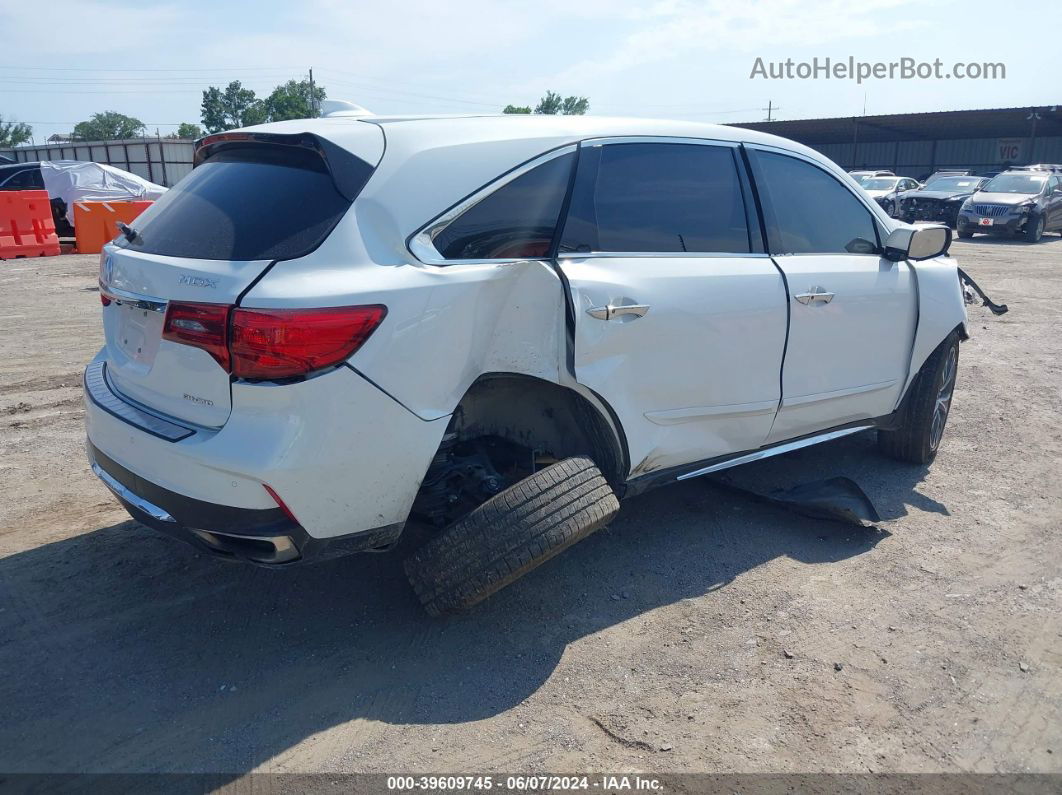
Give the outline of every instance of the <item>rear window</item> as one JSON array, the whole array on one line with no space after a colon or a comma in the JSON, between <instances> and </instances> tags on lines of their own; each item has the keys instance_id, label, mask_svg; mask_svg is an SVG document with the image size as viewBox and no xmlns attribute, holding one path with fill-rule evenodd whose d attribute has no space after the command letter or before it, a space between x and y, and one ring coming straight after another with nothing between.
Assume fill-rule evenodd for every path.
<instances>
[{"instance_id":1,"label":"rear window","mask_svg":"<svg viewBox=\"0 0 1062 795\"><path fill-rule=\"evenodd\" d=\"M566 191L575 155L568 152L536 167L507 183L464 212L433 238L433 245L447 260L515 258L542 258L548 256Z\"/></svg>"},{"instance_id":2,"label":"rear window","mask_svg":"<svg viewBox=\"0 0 1062 795\"><path fill-rule=\"evenodd\" d=\"M291 259L306 255L328 236L352 203L338 191L324 160L315 151L288 146L253 145L221 150L199 165L131 224L139 235L133 243L119 236L117 245L145 252L176 257L234 261ZM373 169L364 162L365 180Z\"/></svg>"}]
</instances>

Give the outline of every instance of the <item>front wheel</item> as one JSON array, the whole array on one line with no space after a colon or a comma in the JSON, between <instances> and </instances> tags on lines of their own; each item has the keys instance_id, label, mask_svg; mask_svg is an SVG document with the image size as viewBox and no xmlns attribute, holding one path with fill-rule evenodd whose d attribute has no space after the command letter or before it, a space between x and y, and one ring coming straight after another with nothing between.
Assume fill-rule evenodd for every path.
<instances>
[{"instance_id":1,"label":"front wheel","mask_svg":"<svg viewBox=\"0 0 1062 795\"><path fill-rule=\"evenodd\" d=\"M613 490L592 460L584 456L575 456L546 467L492 497L455 522L405 560L406 575L428 614L436 616L471 607L607 524L618 514L619 503Z\"/></svg>"},{"instance_id":2,"label":"front wheel","mask_svg":"<svg viewBox=\"0 0 1062 795\"><path fill-rule=\"evenodd\" d=\"M972 238L974 233L960 226L957 229L957 236L962 239L967 239Z\"/></svg>"},{"instance_id":3,"label":"front wheel","mask_svg":"<svg viewBox=\"0 0 1062 795\"><path fill-rule=\"evenodd\" d=\"M1034 219L1030 218L1026 223L1025 232L1026 241L1030 243L1035 243L1039 242L1043 235L1045 227L1045 218L1041 215Z\"/></svg>"},{"instance_id":4,"label":"front wheel","mask_svg":"<svg viewBox=\"0 0 1062 795\"><path fill-rule=\"evenodd\" d=\"M894 430L878 430L878 447L885 455L901 461L918 464L928 464L936 457L949 414L956 381L959 346L958 332L953 332L937 347L924 364L911 388L900 427Z\"/></svg>"}]
</instances>

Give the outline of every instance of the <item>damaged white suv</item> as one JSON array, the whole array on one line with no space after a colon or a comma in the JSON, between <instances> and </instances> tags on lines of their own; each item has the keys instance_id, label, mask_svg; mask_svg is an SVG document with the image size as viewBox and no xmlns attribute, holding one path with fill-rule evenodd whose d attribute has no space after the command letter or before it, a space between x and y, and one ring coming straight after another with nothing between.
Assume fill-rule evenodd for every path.
<instances>
[{"instance_id":1,"label":"damaged white suv","mask_svg":"<svg viewBox=\"0 0 1062 795\"><path fill-rule=\"evenodd\" d=\"M797 143L744 129L680 122L573 117L386 118L341 115L212 135L199 142L194 170L103 251L99 278L107 345L85 371L88 448L94 470L136 519L220 556L276 565L394 544L411 518L436 529L406 561L406 572L427 610L433 615L474 604L614 518L621 496L872 428L886 454L923 465L935 456L947 418L967 316L946 227L910 227L890 218L835 164Z\"/></svg>"}]
</instances>

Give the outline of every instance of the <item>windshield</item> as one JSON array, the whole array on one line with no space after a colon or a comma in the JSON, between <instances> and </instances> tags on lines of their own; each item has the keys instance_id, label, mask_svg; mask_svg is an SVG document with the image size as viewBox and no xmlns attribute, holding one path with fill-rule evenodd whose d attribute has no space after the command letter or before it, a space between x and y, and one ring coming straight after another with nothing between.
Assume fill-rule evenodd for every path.
<instances>
[{"instance_id":1,"label":"windshield","mask_svg":"<svg viewBox=\"0 0 1062 795\"><path fill-rule=\"evenodd\" d=\"M941 191L958 190L967 190L971 191L975 190L980 180L975 177L940 177L929 181L925 185L926 190L936 190Z\"/></svg>"},{"instance_id":2,"label":"windshield","mask_svg":"<svg viewBox=\"0 0 1062 795\"><path fill-rule=\"evenodd\" d=\"M896 187L899 180L895 178L879 177L875 178L867 177L861 180L862 187L867 190L890 190Z\"/></svg>"},{"instance_id":3,"label":"windshield","mask_svg":"<svg viewBox=\"0 0 1062 795\"><path fill-rule=\"evenodd\" d=\"M993 178L982 188L982 192L997 193L1030 194L1030 195L1039 194L1047 180L1047 176L1030 174L1003 174Z\"/></svg>"}]
</instances>

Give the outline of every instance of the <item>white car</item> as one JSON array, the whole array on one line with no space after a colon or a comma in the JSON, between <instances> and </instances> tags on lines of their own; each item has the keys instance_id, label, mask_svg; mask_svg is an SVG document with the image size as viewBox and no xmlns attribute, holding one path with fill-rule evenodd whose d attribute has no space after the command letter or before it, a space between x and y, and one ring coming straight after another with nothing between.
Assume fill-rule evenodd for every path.
<instances>
[{"instance_id":1,"label":"white car","mask_svg":"<svg viewBox=\"0 0 1062 795\"><path fill-rule=\"evenodd\" d=\"M614 518L622 496L862 431L875 430L884 453L922 465L935 457L947 419L966 318L955 262L946 256L951 231L891 220L839 167L807 147L755 131L696 123L562 116L403 118L337 117L269 124L201 140L194 170L102 251L100 278L106 345L85 371L88 448L93 468L136 519L218 555L272 565L394 544L411 517L435 529L406 562L406 572L429 613L437 614L472 605Z\"/></svg>"},{"instance_id":2,"label":"white car","mask_svg":"<svg viewBox=\"0 0 1062 795\"><path fill-rule=\"evenodd\" d=\"M917 180L907 177L886 176L882 177L864 177L859 180L860 185L872 199L880 205L890 217L894 217L902 194L907 191L919 189L920 184Z\"/></svg>"}]
</instances>

